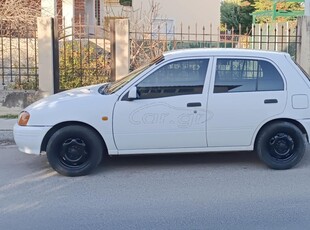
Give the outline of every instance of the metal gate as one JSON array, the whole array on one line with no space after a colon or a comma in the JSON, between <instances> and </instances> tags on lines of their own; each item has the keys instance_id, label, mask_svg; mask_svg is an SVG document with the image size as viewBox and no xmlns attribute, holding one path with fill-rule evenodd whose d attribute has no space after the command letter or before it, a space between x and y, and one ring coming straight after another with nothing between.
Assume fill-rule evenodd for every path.
<instances>
[{"instance_id":1,"label":"metal gate","mask_svg":"<svg viewBox=\"0 0 310 230\"><path fill-rule=\"evenodd\" d=\"M105 26L87 23L83 21L89 21L80 17L71 21L72 26L65 27L67 19L64 18L60 19L55 27L57 31L54 32L57 36L55 49L58 55L59 71L58 75L59 83L59 89L55 91L60 91L92 84L97 84L111 81L111 66L112 66L110 42L110 35L109 26Z\"/></svg>"}]
</instances>

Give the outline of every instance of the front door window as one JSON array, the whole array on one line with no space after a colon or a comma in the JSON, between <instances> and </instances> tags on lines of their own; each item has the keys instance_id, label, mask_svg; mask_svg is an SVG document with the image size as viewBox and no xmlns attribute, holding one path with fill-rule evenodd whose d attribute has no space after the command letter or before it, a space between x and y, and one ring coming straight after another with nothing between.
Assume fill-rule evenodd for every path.
<instances>
[{"instance_id":1,"label":"front door window","mask_svg":"<svg viewBox=\"0 0 310 230\"><path fill-rule=\"evenodd\" d=\"M185 60L173 62L162 67L151 74L141 82L137 86L139 97L141 99L145 99L166 97L183 95L194 94L201 94L202 92L206 75L206 71L208 66L208 59L196 59L194 60Z\"/></svg>"}]
</instances>

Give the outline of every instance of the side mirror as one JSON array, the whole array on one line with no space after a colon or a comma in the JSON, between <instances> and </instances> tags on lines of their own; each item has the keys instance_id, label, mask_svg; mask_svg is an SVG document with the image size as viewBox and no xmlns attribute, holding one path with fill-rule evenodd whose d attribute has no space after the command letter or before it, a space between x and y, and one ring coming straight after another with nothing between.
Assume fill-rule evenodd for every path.
<instances>
[{"instance_id":1,"label":"side mirror","mask_svg":"<svg viewBox=\"0 0 310 230\"><path fill-rule=\"evenodd\" d=\"M137 87L133 86L135 87L132 87L129 91L128 98L129 100L133 100L138 98L137 89Z\"/></svg>"}]
</instances>

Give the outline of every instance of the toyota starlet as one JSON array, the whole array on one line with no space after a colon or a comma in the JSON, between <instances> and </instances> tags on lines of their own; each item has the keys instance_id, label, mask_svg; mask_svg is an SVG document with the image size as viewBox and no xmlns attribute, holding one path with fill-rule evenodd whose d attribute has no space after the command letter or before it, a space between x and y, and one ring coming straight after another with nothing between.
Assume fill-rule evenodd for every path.
<instances>
[{"instance_id":1,"label":"toyota starlet","mask_svg":"<svg viewBox=\"0 0 310 230\"><path fill-rule=\"evenodd\" d=\"M149 64L130 73L123 78L115 82L74 89L56 94L38 101L24 109L20 114L18 122L14 127L14 139L20 151L31 154L46 152L50 166L60 174L70 176L86 175L95 169L105 155L177 153L188 153L224 151L256 151L261 160L269 167L275 169L288 169L299 163L305 153L310 133L310 84L309 77L291 58L288 53L235 49L190 49L166 53Z\"/></svg>"}]
</instances>

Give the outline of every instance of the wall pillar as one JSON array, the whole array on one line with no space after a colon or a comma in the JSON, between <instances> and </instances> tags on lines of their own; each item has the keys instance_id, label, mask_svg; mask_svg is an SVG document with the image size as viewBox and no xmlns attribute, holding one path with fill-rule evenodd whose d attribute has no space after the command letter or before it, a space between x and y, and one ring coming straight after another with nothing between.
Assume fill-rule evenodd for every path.
<instances>
[{"instance_id":1,"label":"wall pillar","mask_svg":"<svg viewBox=\"0 0 310 230\"><path fill-rule=\"evenodd\" d=\"M39 89L44 94L42 95L47 96L55 93L54 84L54 51L53 47L54 43L53 25L54 27L53 19L49 17L40 17L37 19L38 33L38 58L39 80Z\"/></svg>"},{"instance_id":2,"label":"wall pillar","mask_svg":"<svg viewBox=\"0 0 310 230\"><path fill-rule=\"evenodd\" d=\"M104 0L100 0L100 25L105 25L103 24L105 12L104 11L104 7L105 5Z\"/></svg>"},{"instance_id":3,"label":"wall pillar","mask_svg":"<svg viewBox=\"0 0 310 230\"><path fill-rule=\"evenodd\" d=\"M304 16L298 18L298 34L300 37L300 43L297 48L297 63L299 63L305 70L309 75L310 73L310 16Z\"/></svg>"},{"instance_id":4,"label":"wall pillar","mask_svg":"<svg viewBox=\"0 0 310 230\"><path fill-rule=\"evenodd\" d=\"M57 14L57 0L41 0L41 16L44 17L55 17Z\"/></svg>"},{"instance_id":5,"label":"wall pillar","mask_svg":"<svg viewBox=\"0 0 310 230\"><path fill-rule=\"evenodd\" d=\"M127 19L114 19L116 20L111 20L111 32L112 36L111 41L111 53L113 65L112 68L112 81L117 80L123 77L129 73L129 56L130 58L129 51L129 20Z\"/></svg>"},{"instance_id":6,"label":"wall pillar","mask_svg":"<svg viewBox=\"0 0 310 230\"><path fill-rule=\"evenodd\" d=\"M74 17L74 1L76 0L62 0L62 14L64 18L64 22L63 24L64 28L71 27L73 25Z\"/></svg>"},{"instance_id":7,"label":"wall pillar","mask_svg":"<svg viewBox=\"0 0 310 230\"><path fill-rule=\"evenodd\" d=\"M95 16L95 0L86 0L85 3L85 14L86 12L85 19L85 24L88 25L87 30L88 33L91 34L95 34L96 19Z\"/></svg>"},{"instance_id":8,"label":"wall pillar","mask_svg":"<svg viewBox=\"0 0 310 230\"><path fill-rule=\"evenodd\" d=\"M303 15L308 16L310 16L310 0L305 0L305 4L304 2L305 6L305 14Z\"/></svg>"}]
</instances>

